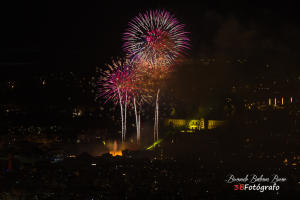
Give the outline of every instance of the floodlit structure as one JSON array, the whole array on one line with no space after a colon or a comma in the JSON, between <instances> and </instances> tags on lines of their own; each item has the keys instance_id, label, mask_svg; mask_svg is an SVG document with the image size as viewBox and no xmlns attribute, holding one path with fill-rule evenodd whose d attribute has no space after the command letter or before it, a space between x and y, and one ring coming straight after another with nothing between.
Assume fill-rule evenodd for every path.
<instances>
[{"instance_id":1,"label":"floodlit structure","mask_svg":"<svg viewBox=\"0 0 300 200\"><path fill-rule=\"evenodd\" d=\"M182 129L181 132L192 132L204 130L210 130L223 126L225 123L225 121L221 120L206 120L203 118L199 119L194 119L190 120L180 119L169 119L165 120L165 125L170 127Z\"/></svg>"}]
</instances>

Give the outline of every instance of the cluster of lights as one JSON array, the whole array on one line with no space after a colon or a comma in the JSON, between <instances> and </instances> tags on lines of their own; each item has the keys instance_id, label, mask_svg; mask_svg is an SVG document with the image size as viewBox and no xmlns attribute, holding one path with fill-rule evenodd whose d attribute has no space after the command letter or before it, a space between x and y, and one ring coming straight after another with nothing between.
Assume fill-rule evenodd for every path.
<instances>
[{"instance_id":1,"label":"cluster of lights","mask_svg":"<svg viewBox=\"0 0 300 200\"><path fill-rule=\"evenodd\" d=\"M8 81L8 84L9 88L14 89L16 84L15 81Z\"/></svg>"},{"instance_id":2,"label":"cluster of lights","mask_svg":"<svg viewBox=\"0 0 300 200\"><path fill-rule=\"evenodd\" d=\"M83 112L81 109L77 108L76 107L73 111L72 116L73 118L82 116Z\"/></svg>"}]
</instances>

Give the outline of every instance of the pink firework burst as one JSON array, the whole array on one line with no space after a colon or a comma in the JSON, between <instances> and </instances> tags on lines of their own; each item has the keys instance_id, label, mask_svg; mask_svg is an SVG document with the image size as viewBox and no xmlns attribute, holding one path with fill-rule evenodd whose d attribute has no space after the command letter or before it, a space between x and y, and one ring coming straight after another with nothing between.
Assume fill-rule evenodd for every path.
<instances>
[{"instance_id":1,"label":"pink firework burst","mask_svg":"<svg viewBox=\"0 0 300 200\"><path fill-rule=\"evenodd\" d=\"M135 74L132 68L126 59L126 61L121 60L117 60L112 62L112 65L108 65L109 69L105 71L101 74L102 76L99 82L98 83L100 86L99 92L99 96L104 98L105 100L106 98L105 103L110 100L114 102L116 104L121 100L122 103L124 103L128 104L132 98L133 93L134 95L135 87L134 83L135 81Z\"/></svg>"},{"instance_id":2,"label":"pink firework burst","mask_svg":"<svg viewBox=\"0 0 300 200\"><path fill-rule=\"evenodd\" d=\"M159 61L161 63L166 66L171 64L175 61L188 50L190 45L190 41L187 35L188 33L184 31L184 24L182 24L172 15L168 12L163 10L150 10L143 14L140 13L139 15L129 22L129 27L122 37L125 42L123 48L132 60L140 62L142 60L154 65Z\"/></svg>"}]
</instances>

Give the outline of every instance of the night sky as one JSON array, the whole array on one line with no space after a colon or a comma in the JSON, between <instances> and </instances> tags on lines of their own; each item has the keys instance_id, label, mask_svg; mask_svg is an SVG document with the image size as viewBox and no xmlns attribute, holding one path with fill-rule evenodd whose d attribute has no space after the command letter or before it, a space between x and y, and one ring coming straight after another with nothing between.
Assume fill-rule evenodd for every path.
<instances>
[{"instance_id":1,"label":"night sky","mask_svg":"<svg viewBox=\"0 0 300 200\"><path fill-rule=\"evenodd\" d=\"M169 10L186 25L186 30L191 33L192 49L189 53L191 58L224 56L263 59L272 58L279 55L285 60L290 60L298 56L299 15L297 17L297 6L290 3L277 3L273 1L258 2L222 1L202 1L195 3L146 1L147 3L114 2L109 5L99 1L76 3L78 2L65 3L53 1L46 3L30 3L26 2L20 3L16 1L2 7L2 31L1 60L1 69L13 66L18 68L26 66L30 71L33 65L40 70L77 70L81 71L92 70L97 65L102 65L113 56L119 56L123 54L121 47L122 43L121 36L127 26L128 21L140 12L157 8Z\"/></svg>"},{"instance_id":2,"label":"night sky","mask_svg":"<svg viewBox=\"0 0 300 200\"><path fill-rule=\"evenodd\" d=\"M300 31L296 5L271 1L264 2L216 1L201 1L197 3L169 2L150 1L138 3L122 2L103 3L102 1L84 2L62 2L50 1L42 3L18 2L16 1L2 7L2 40L0 61L1 79L6 80L13 79L26 81L32 79L32 75L39 74L45 75L51 72L66 72L95 73L96 66L102 67L114 57L124 56L122 49L122 35L126 28L129 21L139 13L151 9L166 9L175 15L182 23L186 24L186 31L190 32L191 44L191 50L188 51L187 62L182 63L177 72L171 75L172 80L168 84L173 84L172 88L177 88L177 98L186 98L188 102L195 103L199 101L211 101L223 95L222 90L230 88L238 82L256 82L259 76L263 76L270 81L277 79L295 78L299 76L298 61L300 54L298 47ZM221 93L210 98L207 92L210 88L219 89ZM215 59L216 62L208 66L201 64L201 59ZM33 100L38 92L25 89L22 94L31 93ZM88 102L94 101L91 93ZM64 90L58 94L64 95ZM197 88L189 87L193 85Z\"/></svg>"}]
</instances>

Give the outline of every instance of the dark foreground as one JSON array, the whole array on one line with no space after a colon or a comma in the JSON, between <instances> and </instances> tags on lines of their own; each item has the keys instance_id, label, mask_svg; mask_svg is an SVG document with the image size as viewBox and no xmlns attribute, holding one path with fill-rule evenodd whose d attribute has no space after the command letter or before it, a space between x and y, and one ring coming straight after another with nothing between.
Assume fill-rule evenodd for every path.
<instances>
[{"instance_id":1,"label":"dark foreground","mask_svg":"<svg viewBox=\"0 0 300 200\"><path fill-rule=\"evenodd\" d=\"M181 157L177 159L173 157L167 157L161 149L157 149L151 153L145 152L134 153L126 151L122 157L112 157L108 154L100 157L92 157L87 154L82 154L76 157L69 158L56 162L39 161L34 163L23 163L16 159L12 160L13 168L7 172L7 161L1 160L1 172L0 176L1 200L10 199L53 199L57 200L61 199L65 200L72 199L88 200L107 199L295 199L300 193L299 170L298 166L287 165L272 158L259 160L258 158L254 158L250 159L245 156L233 154L226 156L222 155L222 159L220 159L218 154L211 154L208 159L203 155L187 155L185 158ZM277 191L238 191L234 190L234 183L226 183L226 180L231 173L237 177L243 177L247 174L268 177L272 177L275 173L280 177L285 177L288 181L276 183L281 188ZM270 183L261 182L260 185L270 185Z\"/></svg>"}]
</instances>

